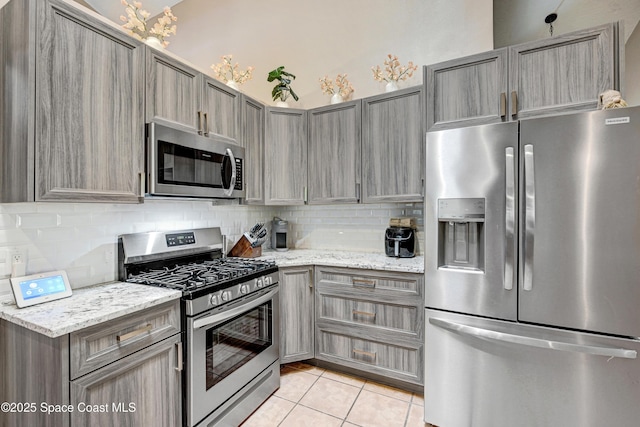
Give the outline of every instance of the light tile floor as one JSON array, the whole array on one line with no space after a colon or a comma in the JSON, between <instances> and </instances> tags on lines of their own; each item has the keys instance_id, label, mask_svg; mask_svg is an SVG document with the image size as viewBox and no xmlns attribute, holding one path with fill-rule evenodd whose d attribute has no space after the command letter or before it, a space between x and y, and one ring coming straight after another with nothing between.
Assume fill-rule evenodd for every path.
<instances>
[{"instance_id":1,"label":"light tile floor","mask_svg":"<svg viewBox=\"0 0 640 427\"><path fill-rule=\"evenodd\" d=\"M302 427L306 426L317 427L424 427L423 416L423 396L363 379L327 370L303 363L292 363L281 367L281 387L243 423L241 427Z\"/></svg>"}]
</instances>

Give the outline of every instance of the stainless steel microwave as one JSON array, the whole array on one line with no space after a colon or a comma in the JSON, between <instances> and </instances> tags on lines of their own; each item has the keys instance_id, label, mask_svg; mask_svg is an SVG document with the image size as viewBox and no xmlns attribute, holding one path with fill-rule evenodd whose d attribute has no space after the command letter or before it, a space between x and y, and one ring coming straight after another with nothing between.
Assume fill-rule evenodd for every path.
<instances>
[{"instance_id":1,"label":"stainless steel microwave","mask_svg":"<svg viewBox=\"0 0 640 427\"><path fill-rule=\"evenodd\" d=\"M190 132L154 123L148 123L146 131L147 142L146 148L147 194L153 196L164 196L210 198L245 198L245 192L243 176L244 148L230 143L220 137L206 137Z\"/></svg>"}]
</instances>

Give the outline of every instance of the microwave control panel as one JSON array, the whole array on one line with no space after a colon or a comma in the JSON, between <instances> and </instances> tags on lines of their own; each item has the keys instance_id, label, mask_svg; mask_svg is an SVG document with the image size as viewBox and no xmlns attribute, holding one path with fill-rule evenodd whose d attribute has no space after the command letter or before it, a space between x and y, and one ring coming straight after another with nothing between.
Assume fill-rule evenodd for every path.
<instances>
[{"instance_id":1,"label":"microwave control panel","mask_svg":"<svg viewBox=\"0 0 640 427\"><path fill-rule=\"evenodd\" d=\"M236 190L242 190L243 188L243 170L242 159L236 158L235 160L236 166L235 164L236 170L236 180L234 188Z\"/></svg>"}]
</instances>

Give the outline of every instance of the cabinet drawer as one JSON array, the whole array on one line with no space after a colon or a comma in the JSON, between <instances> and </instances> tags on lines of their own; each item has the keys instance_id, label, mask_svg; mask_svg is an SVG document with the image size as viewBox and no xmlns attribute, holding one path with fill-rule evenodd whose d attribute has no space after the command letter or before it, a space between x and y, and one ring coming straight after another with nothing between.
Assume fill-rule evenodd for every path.
<instances>
[{"instance_id":1,"label":"cabinet drawer","mask_svg":"<svg viewBox=\"0 0 640 427\"><path fill-rule=\"evenodd\" d=\"M385 376L417 384L422 384L422 359L423 345L416 343L396 343L392 344L360 338L337 330L330 330L319 326L317 333L317 349L316 358Z\"/></svg>"},{"instance_id":2,"label":"cabinet drawer","mask_svg":"<svg viewBox=\"0 0 640 427\"><path fill-rule=\"evenodd\" d=\"M180 332L180 310L179 301L175 301L93 326L70 334L70 358L71 378L73 379L90 372L96 369Z\"/></svg>"},{"instance_id":3,"label":"cabinet drawer","mask_svg":"<svg viewBox=\"0 0 640 427\"><path fill-rule=\"evenodd\" d=\"M418 274L364 270L323 268L318 270L317 276L318 286L327 285L334 285L351 288L370 293L377 293L391 295L422 295L422 286L423 282L422 275Z\"/></svg>"},{"instance_id":4,"label":"cabinet drawer","mask_svg":"<svg viewBox=\"0 0 640 427\"><path fill-rule=\"evenodd\" d=\"M326 294L319 290L318 295L318 318L339 321L408 333L415 336L423 329L419 327L423 307L392 304L331 294Z\"/></svg>"}]
</instances>

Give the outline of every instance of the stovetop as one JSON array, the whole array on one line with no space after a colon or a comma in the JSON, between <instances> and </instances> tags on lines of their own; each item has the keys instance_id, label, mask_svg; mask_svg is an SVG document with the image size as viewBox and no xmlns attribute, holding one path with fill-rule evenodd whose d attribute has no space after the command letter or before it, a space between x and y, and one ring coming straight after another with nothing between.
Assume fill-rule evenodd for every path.
<instances>
[{"instance_id":1,"label":"stovetop","mask_svg":"<svg viewBox=\"0 0 640 427\"><path fill-rule=\"evenodd\" d=\"M220 258L195 262L180 263L155 269L151 269L128 275L127 282L163 287L184 291L182 295L195 295L196 291L210 292L225 288L276 271L278 266L272 261L235 258Z\"/></svg>"}]
</instances>

